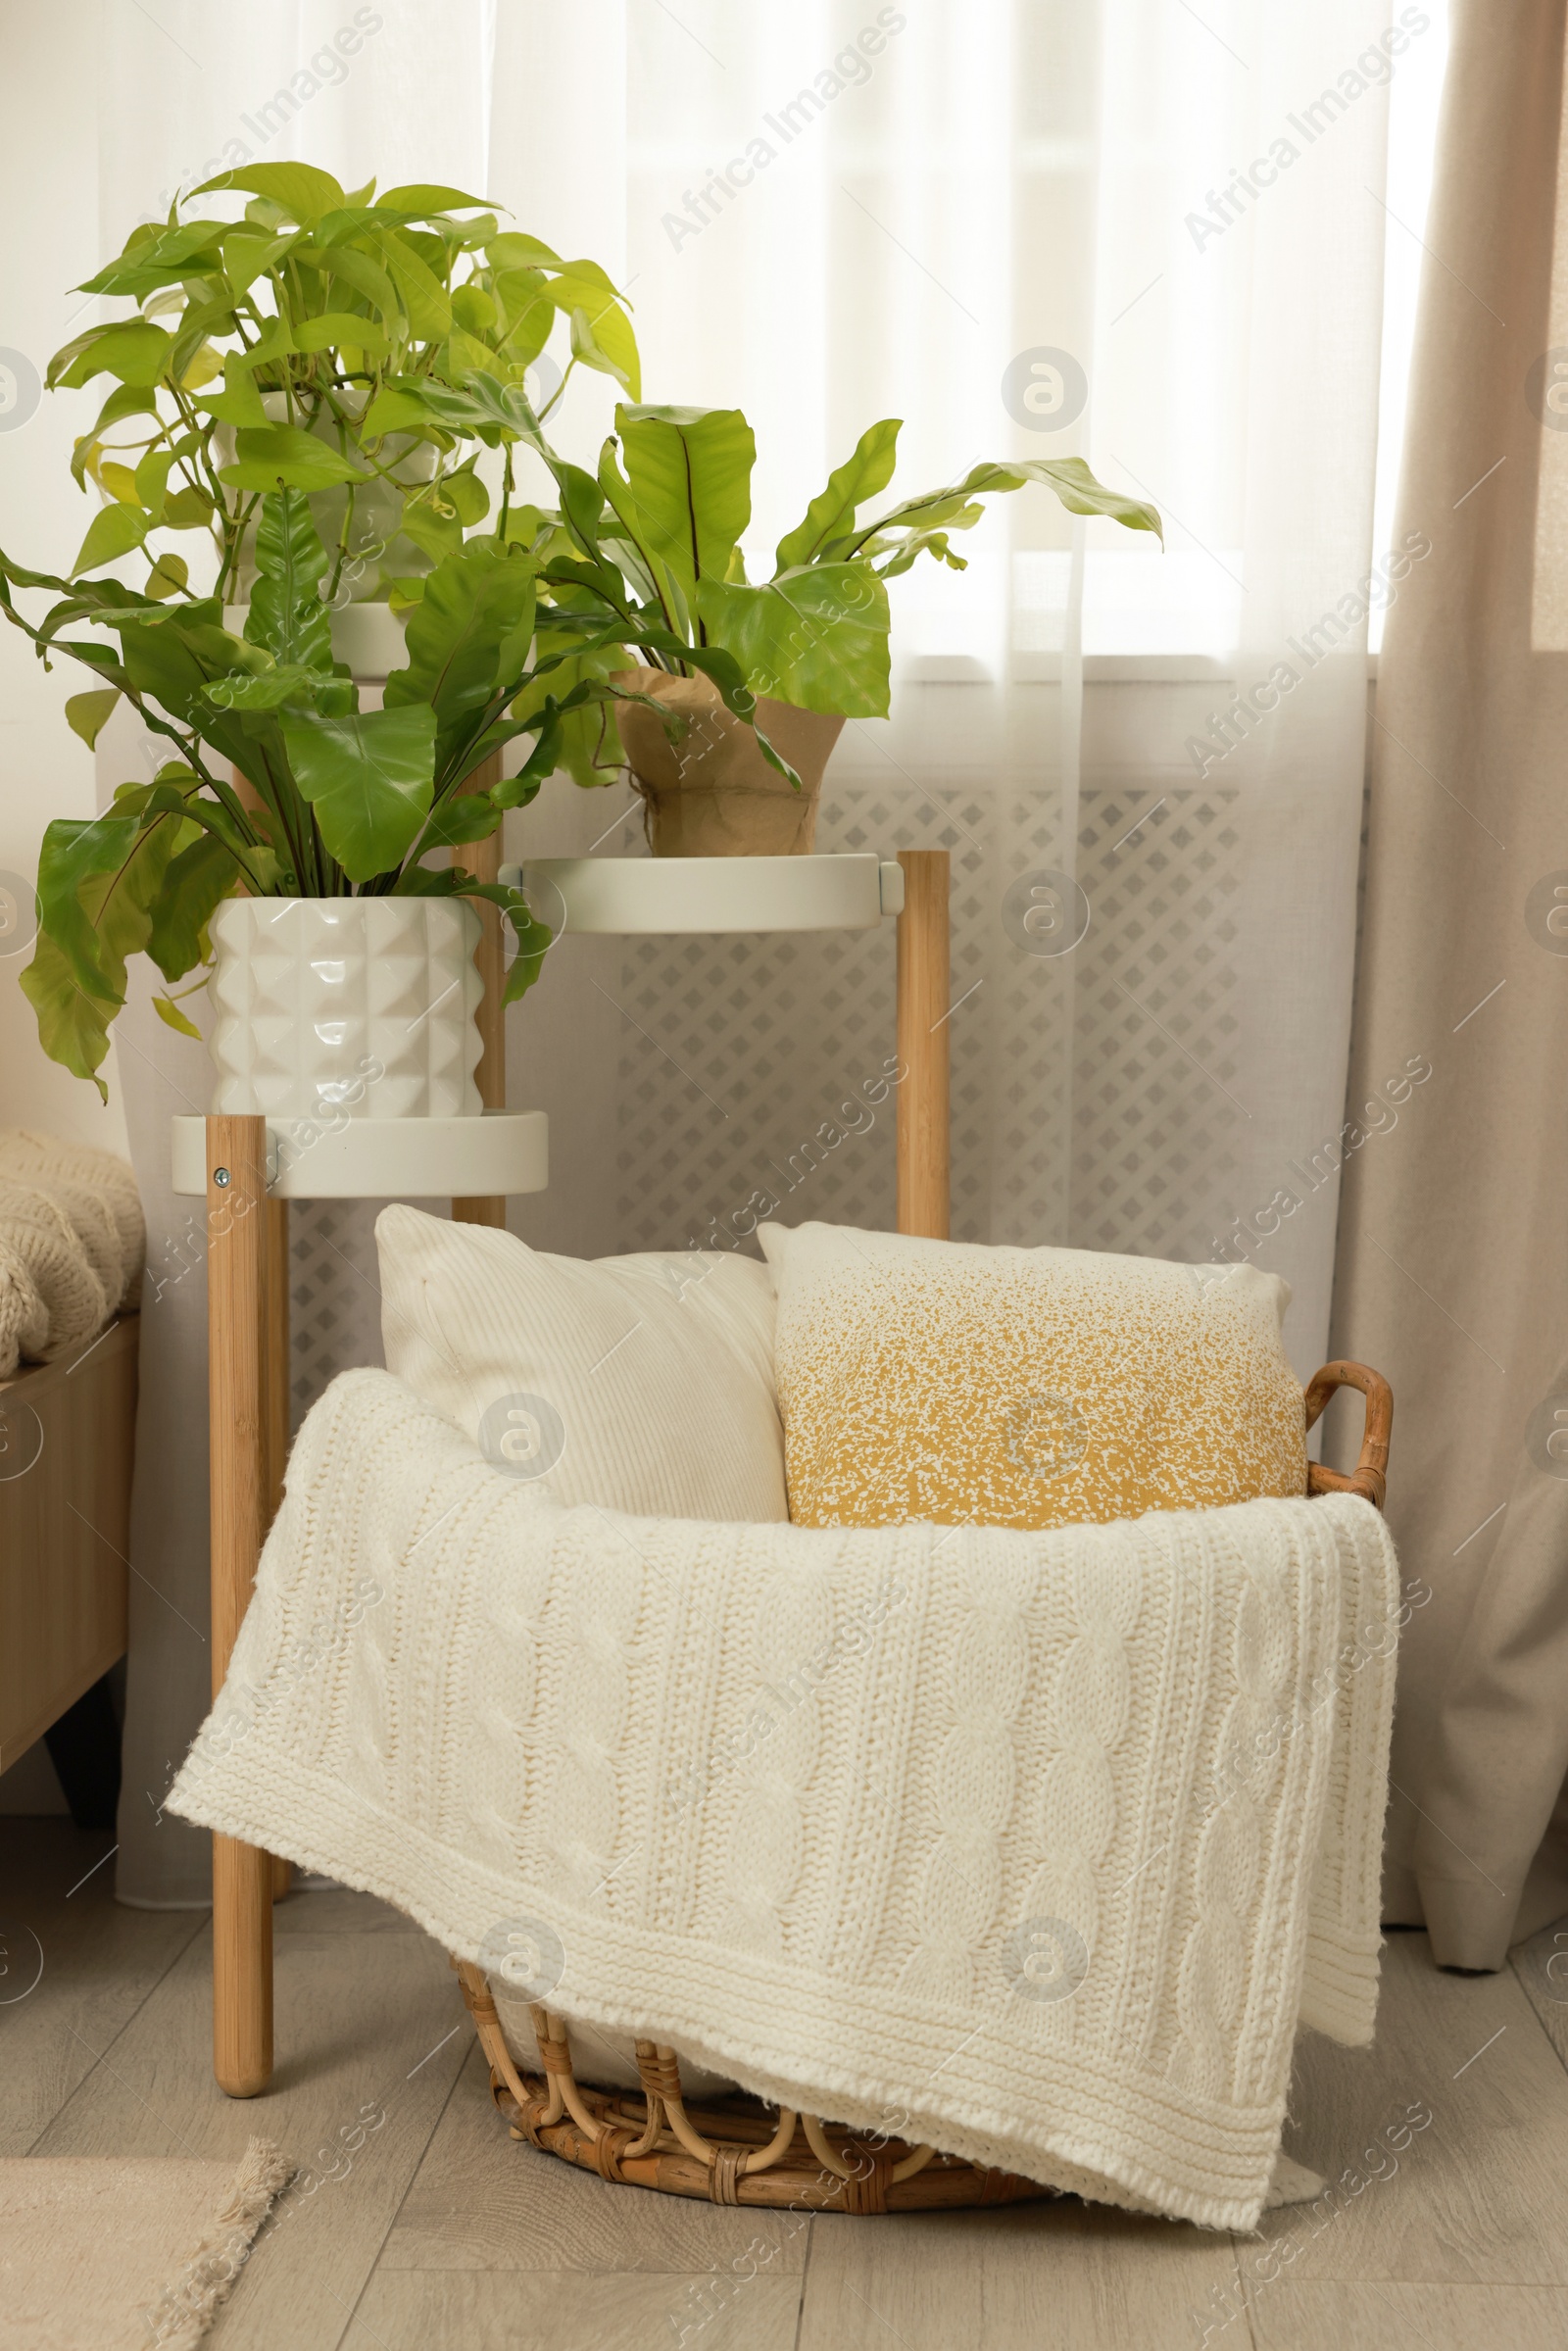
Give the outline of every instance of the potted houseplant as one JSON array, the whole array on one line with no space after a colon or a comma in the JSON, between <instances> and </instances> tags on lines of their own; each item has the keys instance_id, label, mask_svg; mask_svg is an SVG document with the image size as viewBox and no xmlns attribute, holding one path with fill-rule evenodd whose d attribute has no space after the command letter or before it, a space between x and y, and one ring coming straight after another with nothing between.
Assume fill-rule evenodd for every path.
<instances>
[{"instance_id":1,"label":"potted houseplant","mask_svg":"<svg viewBox=\"0 0 1568 2351\"><path fill-rule=\"evenodd\" d=\"M407 662L387 676L382 708L365 710L348 665L333 657L325 587L332 567L303 489L280 486L260 495L255 533L257 579L242 636L225 627L219 596L152 595L110 580L74 580L24 569L0 553L0 607L46 661L63 652L85 665L96 683L69 709L74 726L90 739L122 695L172 755L151 783L122 784L104 816L48 826L38 868L38 946L22 979L49 1054L97 1084L111 1023L124 1001L127 957L144 951L172 988L216 955L218 1109L298 1116L345 1108L379 1114L478 1113L470 961L478 925L467 900L490 900L513 921L518 949L504 993L513 1002L532 983L551 937L516 890L475 877L461 857L536 794L577 710L628 691L583 668L610 639L664 661L682 650L667 630L621 613L569 637L534 635L539 595L572 583L503 527L465 540L435 563L408 619ZM754 703L732 658L716 649L690 656L743 723ZM518 774L486 783L479 773L509 742L531 733L535 742ZM177 995L156 999L169 1024L198 1035ZM44 590L57 601L36 620L20 609L17 594ZM489 377L491 399L521 401ZM368 1062L378 1070L373 1098L363 1084Z\"/></svg>"},{"instance_id":2,"label":"potted houseplant","mask_svg":"<svg viewBox=\"0 0 1568 2351\"><path fill-rule=\"evenodd\" d=\"M540 642L564 657L564 676L620 687L622 696L585 698L562 726L556 757L581 783L607 782L625 762L645 802L654 855L806 854L811 849L822 770L846 717L886 716L889 707L889 612L885 581L925 555L963 570L951 535L975 523L987 496L1041 482L1070 511L1160 533L1156 509L1101 485L1081 459L980 464L954 486L902 501L869 521L858 510L887 486L894 468L900 420L874 423L778 548L774 577L760 586L748 582L739 543L750 517L755 436L740 411L622 405L595 476L555 455L519 390L478 369L462 388L409 375L388 379L364 419L366 431L449 430L505 448L509 489L515 444L526 443L556 482L559 508L513 507L508 524L541 559ZM737 710L710 664L722 654L758 702ZM640 630L660 638L647 663L631 669L623 656ZM513 716L532 707L525 689Z\"/></svg>"},{"instance_id":3,"label":"potted houseplant","mask_svg":"<svg viewBox=\"0 0 1568 2351\"><path fill-rule=\"evenodd\" d=\"M502 229L493 211L457 189L424 183L348 192L325 171L289 162L223 173L172 208L166 224L139 223L120 256L80 290L135 302L134 315L88 327L50 362L48 384L76 388L106 374L115 379L95 421L76 443L72 469L83 490L91 482L104 497L73 570L87 574L142 549L150 565L144 591L158 601L182 592L191 566L177 546L151 547L167 534L192 533L192 552L211 541L215 594L241 631L255 570L259 500L281 486L305 492L330 562L322 595L333 611L337 649L362 674L382 674L402 658L389 618L416 598L421 580L487 515L490 500L470 449L438 425L396 434L366 426L388 378L461 385L476 370L516 381L544 361L560 378L545 415L578 365L602 371L635 398L639 361L630 322L609 276L591 260L564 260L535 237ZM216 190L249 197L239 220L181 215ZM569 345L563 370L546 349L561 324Z\"/></svg>"},{"instance_id":4,"label":"potted houseplant","mask_svg":"<svg viewBox=\"0 0 1568 2351\"><path fill-rule=\"evenodd\" d=\"M547 562L553 532L512 500L512 449L542 434L521 383L564 318L570 357L635 391L638 360L629 322L604 271L509 232L462 191L425 185L346 193L330 175L302 165L267 165L208 183L251 196L240 220L179 218L141 227L87 290L133 298L137 314L87 329L51 364L51 385L116 379L73 464L104 500L67 579L0 558L0 607L47 661L62 652L86 665L94 685L67 703L68 720L91 747L122 697L172 754L151 784L124 784L102 818L49 826L40 857L38 948L23 979L49 1053L96 1083L132 954L147 952L170 986L155 1002L166 1022L198 1035L173 987L216 962L218 1107L306 1116L322 1104L387 1112L477 1111L473 899L502 906L517 933L508 1000L530 985L550 936L520 896L466 869L461 856L532 797L590 708L621 694L603 674L600 640L669 658L675 642L617 613L613 625L533 633L539 600L575 585ZM409 429L388 422L387 383L422 386L433 411ZM505 440L499 512L490 530L476 448ZM403 630L342 637L369 600L413 618ZM752 708L735 663L715 653L707 667L738 714ZM307 999L328 969L358 1009L331 1019ZM493 781L503 746L530 731L537 740L519 775ZM149 568L140 588L93 575L139 553ZM388 675L382 709L362 710L354 672ZM184 556L158 540L187 531L205 577L199 593ZM35 619L17 601L34 590L56 600ZM360 1053L373 1019L387 1052ZM362 1081L367 1062L381 1070L373 1100Z\"/></svg>"},{"instance_id":5,"label":"potted houseplant","mask_svg":"<svg viewBox=\"0 0 1568 2351\"><path fill-rule=\"evenodd\" d=\"M582 626L619 612L664 625L680 651L655 654L651 665L609 673L638 698L617 708L620 742L645 807L654 855L803 854L811 850L822 771L845 719L889 712L889 608L885 582L924 555L962 570L950 535L977 521L987 496L1041 482L1073 514L1108 515L1129 528L1161 531L1155 508L1103 487L1081 459L980 464L954 486L901 501L867 521L858 509L885 489L894 471L900 420L875 422L777 548L773 578L757 586L747 580L739 541L750 518L754 435L740 411L620 406L594 483L569 479L559 521L581 559L557 606L568 599ZM760 701L748 721L727 710L698 656L725 651Z\"/></svg>"}]
</instances>

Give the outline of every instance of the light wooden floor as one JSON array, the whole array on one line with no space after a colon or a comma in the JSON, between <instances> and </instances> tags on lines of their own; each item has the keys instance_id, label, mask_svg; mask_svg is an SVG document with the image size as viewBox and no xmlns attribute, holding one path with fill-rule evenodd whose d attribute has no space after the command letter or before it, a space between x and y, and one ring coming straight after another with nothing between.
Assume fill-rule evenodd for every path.
<instances>
[{"instance_id":1,"label":"light wooden floor","mask_svg":"<svg viewBox=\"0 0 1568 2351\"><path fill-rule=\"evenodd\" d=\"M1377 2046L1355 2054L1311 2036L1301 2046L1287 2145L1342 2184L1343 2210L1270 2215L1259 2239L1239 2240L1065 2201L986 2214L865 2220L727 2211L605 2184L511 2141L489 2101L484 2071L443 1953L396 1912L345 1892L297 1893L277 1909L278 2070L272 2094L244 2106L225 2101L210 2078L207 1918L127 1911L112 1901L109 1866L78 1884L110 1842L56 1820L0 1819L0 2153L237 2155L253 2131L274 2137L297 2162L339 2173L267 2230L212 2338L216 2351L425 2351L450 2344L464 2351L1199 2351L1204 2340L1232 2351L1557 2351L1568 2339L1568 1980L1549 1930L1495 1978L1455 1979L1432 1969L1423 1936L1392 1936ZM1386 2146L1412 2105L1432 2118L1396 2157Z\"/></svg>"}]
</instances>

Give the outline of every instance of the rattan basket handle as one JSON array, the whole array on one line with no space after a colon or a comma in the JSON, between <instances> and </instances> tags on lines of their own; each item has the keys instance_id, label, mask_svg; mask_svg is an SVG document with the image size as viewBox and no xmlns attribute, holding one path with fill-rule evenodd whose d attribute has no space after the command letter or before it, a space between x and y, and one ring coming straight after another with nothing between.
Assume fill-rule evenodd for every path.
<instances>
[{"instance_id":1,"label":"rattan basket handle","mask_svg":"<svg viewBox=\"0 0 1568 2351\"><path fill-rule=\"evenodd\" d=\"M1360 1390L1365 1398L1365 1417L1360 1454L1356 1470L1348 1477L1317 1463L1308 1463L1307 1492L1310 1495L1343 1492L1358 1494L1381 1511L1385 1501L1394 1400L1388 1382L1377 1372L1354 1361L1339 1360L1323 1366L1305 1391L1305 1427L1310 1432L1337 1389L1348 1386Z\"/></svg>"}]
</instances>

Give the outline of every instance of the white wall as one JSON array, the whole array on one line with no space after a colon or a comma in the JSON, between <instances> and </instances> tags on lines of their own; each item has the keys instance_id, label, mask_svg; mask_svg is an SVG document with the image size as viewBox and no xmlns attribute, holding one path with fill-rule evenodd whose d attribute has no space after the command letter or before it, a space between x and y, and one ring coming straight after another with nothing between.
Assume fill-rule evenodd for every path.
<instances>
[{"instance_id":1,"label":"white wall","mask_svg":"<svg viewBox=\"0 0 1568 2351\"><path fill-rule=\"evenodd\" d=\"M0 216L11 225L0 273L0 351L21 353L41 379L50 355L97 315L97 304L68 290L100 267L97 181L90 143L65 134L68 122L93 118L97 105L97 11L74 0L48 10L3 0L0 21L7 89L0 148ZM91 815L95 807L94 758L65 725L63 703L89 681L67 660L46 673L20 631L0 622L0 870L23 879L26 915L42 833L51 818ZM78 492L69 472L72 442L95 415L98 391L42 394L30 415L25 400L0 414L0 547L25 566L65 571L98 502ZM16 982L29 955L16 950L0 958L0 1126L37 1127L123 1151L125 1135L113 1053L104 1068L112 1100L105 1110L94 1088L49 1061L39 1047L33 1013Z\"/></svg>"}]
</instances>

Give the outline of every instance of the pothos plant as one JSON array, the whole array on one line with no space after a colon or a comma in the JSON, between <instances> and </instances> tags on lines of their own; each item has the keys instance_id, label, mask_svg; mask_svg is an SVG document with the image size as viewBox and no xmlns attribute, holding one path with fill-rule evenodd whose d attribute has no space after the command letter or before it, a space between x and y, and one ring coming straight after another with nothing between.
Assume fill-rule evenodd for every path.
<instances>
[{"instance_id":1,"label":"pothos plant","mask_svg":"<svg viewBox=\"0 0 1568 2351\"><path fill-rule=\"evenodd\" d=\"M139 223L120 256L79 290L135 302L135 314L87 328L50 362L49 386L78 387L106 374L116 381L73 455L74 478L104 497L71 572L84 576L142 550L149 565L143 592L157 602L186 590L191 566L177 550L148 546L163 533L200 533L214 545L217 598L237 604L248 587L259 500L281 486L308 494L328 554L325 601L384 595L396 605L489 514L490 498L467 450L443 431L388 435L376 400L387 382L462 385L476 371L518 382L564 324L569 350L546 414L578 365L604 372L634 399L639 392L637 345L621 297L596 262L564 259L534 236L503 229L493 210L456 188L422 183L348 192L324 170L290 162L225 172L172 207L164 224ZM220 191L250 197L239 220L180 216L196 199Z\"/></svg>"},{"instance_id":2,"label":"pothos plant","mask_svg":"<svg viewBox=\"0 0 1568 2351\"><path fill-rule=\"evenodd\" d=\"M70 581L0 560L0 607L47 662L59 652L82 663L98 681L84 701L127 700L172 755L151 782L122 784L105 815L47 826L38 872L39 940L21 982L35 1010L45 1051L97 1085L111 1023L125 1000L127 958L144 951L172 987L209 959L206 926L220 899L241 889L259 896L427 895L489 899L512 920L518 947L504 993L513 1002L534 981L551 935L516 890L478 880L460 862L463 846L491 836L509 808L528 804L557 763L564 730L577 711L621 690L582 669L611 636L654 659L694 659L740 718L756 711L736 662L718 650L692 655L664 628L622 613L570 636L535 633L539 597L572 585L526 545L500 532L467 538L434 565L407 623L408 663L388 676L381 710L361 710L357 684L331 654L331 612L321 594L332 564L300 487L262 492L255 539L257 575L242 637L224 628L219 597L157 599L114 581ZM518 774L488 783L477 772L512 740L535 737ZM18 609L16 591L51 590L58 601L36 621ZM157 1004L170 1025L199 1035L172 994ZM490 402L521 401L494 378L483 378ZM444 866L422 861L435 851L454 853ZM84 625L115 641L69 633Z\"/></svg>"}]
</instances>

